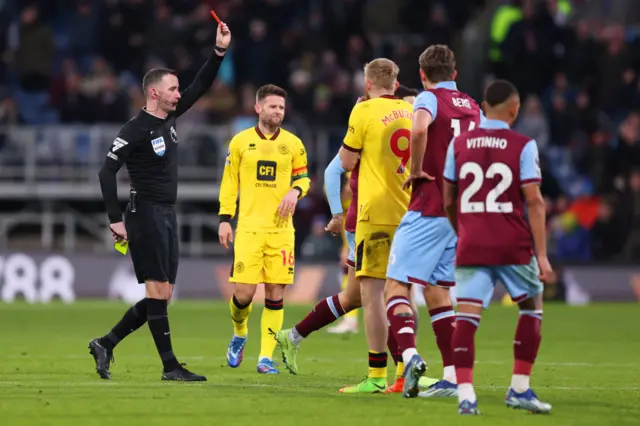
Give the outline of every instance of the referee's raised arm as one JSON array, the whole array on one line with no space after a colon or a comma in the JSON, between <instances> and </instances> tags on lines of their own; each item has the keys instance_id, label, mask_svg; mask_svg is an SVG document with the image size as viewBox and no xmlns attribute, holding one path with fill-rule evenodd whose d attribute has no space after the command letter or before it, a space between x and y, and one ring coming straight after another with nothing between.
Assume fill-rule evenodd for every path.
<instances>
[{"instance_id":1,"label":"referee's raised arm","mask_svg":"<svg viewBox=\"0 0 640 426\"><path fill-rule=\"evenodd\" d=\"M194 105L197 100L210 88L214 81L231 39L231 34L227 25L223 23L217 27L216 44L210 58L206 62L199 71L193 81L182 94L181 98L176 107L175 114L177 118Z\"/></svg>"},{"instance_id":2,"label":"referee's raised arm","mask_svg":"<svg viewBox=\"0 0 640 426\"><path fill-rule=\"evenodd\" d=\"M231 38L231 34L226 24L220 23L217 30L216 45L212 56L198 73L195 79L184 92L180 92L178 78L174 70L157 68L148 71L143 78L142 87L145 97L145 106L123 127L114 140L99 174L100 183L114 240L126 240L138 283L144 284L146 297L130 308L110 332L89 342L90 353L94 358L97 373L105 380L111 377L110 366L115 346L129 334L147 322L163 366L162 380L177 381L205 381L206 377L187 370L177 359L172 348L167 306L172 297L180 258L177 215L175 209L178 184L178 147L180 143L177 118L191 107L212 85ZM131 188L127 208L123 213L119 205L116 174L124 163L129 175Z\"/></svg>"}]
</instances>

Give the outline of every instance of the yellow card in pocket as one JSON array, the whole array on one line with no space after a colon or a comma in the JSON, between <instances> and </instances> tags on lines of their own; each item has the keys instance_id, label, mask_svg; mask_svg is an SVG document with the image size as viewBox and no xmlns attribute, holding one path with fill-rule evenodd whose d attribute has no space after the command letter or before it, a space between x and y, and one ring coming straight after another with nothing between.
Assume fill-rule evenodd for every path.
<instances>
[{"instance_id":1,"label":"yellow card in pocket","mask_svg":"<svg viewBox=\"0 0 640 426\"><path fill-rule=\"evenodd\" d=\"M123 255L126 255L128 250L128 242L123 240L124 241L116 242L114 245L114 249Z\"/></svg>"}]
</instances>

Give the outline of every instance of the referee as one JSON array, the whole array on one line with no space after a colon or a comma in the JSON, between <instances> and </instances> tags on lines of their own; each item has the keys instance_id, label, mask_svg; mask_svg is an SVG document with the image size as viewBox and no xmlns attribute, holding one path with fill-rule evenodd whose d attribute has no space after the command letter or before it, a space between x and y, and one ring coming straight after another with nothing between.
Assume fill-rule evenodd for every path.
<instances>
[{"instance_id":1,"label":"referee","mask_svg":"<svg viewBox=\"0 0 640 426\"><path fill-rule=\"evenodd\" d=\"M188 110L212 85L231 39L231 34L226 24L222 23L217 28L216 45L211 56L199 71L191 85L180 93L178 79L174 71L167 69L152 69L144 76L142 85L147 105L120 130L112 145L99 175L100 184L110 223L110 227L115 241L127 241L138 282L145 285L146 297L131 307L109 333L89 342L89 350L95 361L97 372L102 379L110 379L109 369L114 347L124 338L147 322L164 367L162 380L183 381L205 381L206 377L192 373L180 364L173 353L167 309L177 274L179 254L176 217L174 206L177 196L178 135L175 120ZM118 199L116 173L126 163L131 182L130 199L125 213L126 223L124 223Z\"/></svg>"}]
</instances>

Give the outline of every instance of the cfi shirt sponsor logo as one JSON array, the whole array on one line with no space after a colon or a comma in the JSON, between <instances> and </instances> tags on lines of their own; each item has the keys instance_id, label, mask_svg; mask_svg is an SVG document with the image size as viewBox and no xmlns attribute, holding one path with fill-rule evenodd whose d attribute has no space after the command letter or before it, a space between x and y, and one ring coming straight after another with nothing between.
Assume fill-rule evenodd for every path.
<instances>
[{"instance_id":1,"label":"cfi shirt sponsor logo","mask_svg":"<svg viewBox=\"0 0 640 426\"><path fill-rule=\"evenodd\" d=\"M161 135L161 137L153 139L151 142L154 151L157 156L163 156L166 150L166 147L165 142L163 137Z\"/></svg>"}]
</instances>

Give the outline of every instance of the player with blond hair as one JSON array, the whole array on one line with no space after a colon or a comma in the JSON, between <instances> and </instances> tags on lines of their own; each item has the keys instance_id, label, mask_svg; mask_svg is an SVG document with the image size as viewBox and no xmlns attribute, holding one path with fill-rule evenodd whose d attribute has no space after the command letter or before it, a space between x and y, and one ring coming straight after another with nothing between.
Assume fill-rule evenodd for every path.
<instances>
[{"instance_id":1,"label":"player with blond hair","mask_svg":"<svg viewBox=\"0 0 640 426\"><path fill-rule=\"evenodd\" d=\"M355 105L350 116L348 129L338 156L343 170L357 170L358 176L357 193L355 239L355 275L360 285L361 302L364 309L365 330L369 347L369 373L367 378L359 384L341 389L340 393L383 393L387 387L387 323L384 310L384 282L391 241L409 202L409 193L402 189L402 184L408 177L406 166L409 156L408 148L412 111L412 105L396 97L394 93L398 86L397 78L399 70L396 64L389 59L379 58L365 65L365 82L366 100ZM285 364L296 369L286 357L294 352L291 348L303 339L295 327L287 337L283 330L275 337L282 346ZM336 317L345 311L340 299L339 294L325 301L329 309Z\"/></svg>"}]
</instances>

